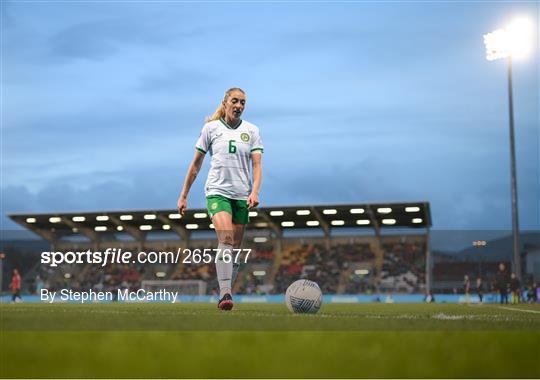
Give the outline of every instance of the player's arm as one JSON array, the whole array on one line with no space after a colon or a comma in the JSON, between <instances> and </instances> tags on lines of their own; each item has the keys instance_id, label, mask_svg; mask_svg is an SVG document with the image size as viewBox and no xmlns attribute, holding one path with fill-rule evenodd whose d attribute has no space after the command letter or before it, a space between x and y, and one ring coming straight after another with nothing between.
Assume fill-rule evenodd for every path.
<instances>
[{"instance_id":1,"label":"player's arm","mask_svg":"<svg viewBox=\"0 0 540 380\"><path fill-rule=\"evenodd\" d=\"M197 176L204 160L205 154L197 149L194 156L192 161L188 169L184 182L182 191L180 196L178 200L178 207L180 214L184 214L187 207L187 197L191 187Z\"/></svg>"},{"instance_id":2,"label":"player's arm","mask_svg":"<svg viewBox=\"0 0 540 380\"><path fill-rule=\"evenodd\" d=\"M259 191L262 180L262 154L259 150L251 153L252 170L253 178L253 182L252 191L248 198L248 204L249 208L256 207L259 203Z\"/></svg>"}]
</instances>

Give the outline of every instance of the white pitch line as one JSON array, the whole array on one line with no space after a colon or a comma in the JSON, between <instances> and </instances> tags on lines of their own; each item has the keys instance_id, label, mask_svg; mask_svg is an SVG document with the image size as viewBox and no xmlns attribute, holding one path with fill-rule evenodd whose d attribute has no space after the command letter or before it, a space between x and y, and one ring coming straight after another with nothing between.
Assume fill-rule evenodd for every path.
<instances>
[{"instance_id":1,"label":"white pitch line","mask_svg":"<svg viewBox=\"0 0 540 380\"><path fill-rule=\"evenodd\" d=\"M540 314L540 311L533 310L529 310L514 308L508 307L498 306L498 308L507 310L518 311L533 313Z\"/></svg>"}]
</instances>

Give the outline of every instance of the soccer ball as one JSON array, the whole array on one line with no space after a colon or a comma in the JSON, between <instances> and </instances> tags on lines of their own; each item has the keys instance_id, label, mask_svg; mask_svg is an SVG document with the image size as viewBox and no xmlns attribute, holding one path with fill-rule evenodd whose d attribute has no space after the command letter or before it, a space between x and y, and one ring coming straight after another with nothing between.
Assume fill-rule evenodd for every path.
<instances>
[{"instance_id":1,"label":"soccer ball","mask_svg":"<svg viewBox=\"0 0 540 380\"><path fill-rule=\"evenodd\" d=\"M288 287L286 291L285 298L286 304L289 310L294 313L317 313L322 304L322 293L317 283L309 280L297 280Z\"/></svg>"}]
</instances>

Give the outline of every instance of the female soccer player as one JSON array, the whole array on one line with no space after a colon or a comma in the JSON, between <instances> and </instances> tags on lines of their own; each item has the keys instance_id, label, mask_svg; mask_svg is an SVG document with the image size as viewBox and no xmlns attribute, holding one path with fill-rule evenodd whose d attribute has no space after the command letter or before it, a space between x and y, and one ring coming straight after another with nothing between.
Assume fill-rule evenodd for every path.
<instances>
[{"instance_id":1,"label":"female soccer player","mask_svg":"<svg viewBox=\"0 0 540 380\"><path fill-rule=\"evenodd\" d=\"M254 125L241 119L246 103L246 94L241 88L231 88L226 93L220 105L204 126L195 147L195 155L188 169L178 203L179 212L183 215L187 208L187 195L200 169L207 151L211 156L211 166L205 186L205 194L207 201L207 207L218 238L218 253L216 259L216 269L220 292L218 307L222 310L231 310L233 306L232 295L232 286L240 264L229 259L235 249L240 248L246 224L249 222L249 209L259 205L259 190L262 178L262 157L263 147L258 128ZM250 178L250 161L252 166L253 184Z\"/></svg>"}]
</instances>

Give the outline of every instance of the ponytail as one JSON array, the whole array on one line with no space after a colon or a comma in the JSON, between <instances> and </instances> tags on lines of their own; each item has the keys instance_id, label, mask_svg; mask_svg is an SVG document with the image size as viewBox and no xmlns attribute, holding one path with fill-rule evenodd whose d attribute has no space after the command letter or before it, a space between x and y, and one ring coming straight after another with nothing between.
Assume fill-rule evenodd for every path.
<instances>
[{"instance_id":1,"label":"ponytail","mask_svg":"<svg viewBox=\"0 0 540 380\"><path fill-rule=\"evenodd\" d=\"M225 108L224 103L228 98L233 91L239 91L243 93L245 96L245 92L240 88L233 87L226 91L223 100L218 107L212 116L205 118L205 122L208 122L221 119L222 118L224 118L225 114Z\"/></svg>"}]
</instances>

